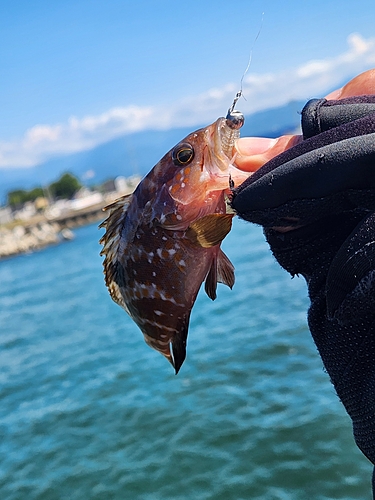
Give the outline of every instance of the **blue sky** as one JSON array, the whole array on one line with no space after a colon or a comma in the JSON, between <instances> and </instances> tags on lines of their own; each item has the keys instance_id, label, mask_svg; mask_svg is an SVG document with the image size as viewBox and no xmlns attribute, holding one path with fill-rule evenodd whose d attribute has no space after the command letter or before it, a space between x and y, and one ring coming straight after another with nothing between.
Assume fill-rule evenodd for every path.
<instances>
[{"instance_id":1,"label":"blue sky","mask_svg":"<svg viewBox=\"0 0 375 500\"><path fill-rule=\"evenodd\" d=\"M241 100L238 108L247 113L286 103L291 99L307 99L324 94L359 72L375 66L375 0L339 1L317 0L313 2L256 0L216 1L191 0L187 2L164 0L155 1L85 0L14 0L0 2L0 167L30 166L56 155L87 149L122 134L142 129L200 125L213 120L226 112L239 85L253 46L251 67L245 77L243 87L246 101ZM262 23L262 30L254 46L254 41Z\"/></svg>"}]
</instances>

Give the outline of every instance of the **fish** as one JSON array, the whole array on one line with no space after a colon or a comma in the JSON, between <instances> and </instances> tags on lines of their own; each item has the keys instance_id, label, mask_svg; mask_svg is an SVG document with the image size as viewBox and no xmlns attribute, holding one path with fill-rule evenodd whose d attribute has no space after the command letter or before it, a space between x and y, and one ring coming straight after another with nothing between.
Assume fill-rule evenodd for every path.
<instances>
[{"instance_id":1,"label":"fish","mask_svg":"<svg viewBox=\"0 0 375 500\"><path fill-rule=\"evenodd\" d=\"M243 182L249 175L234 166L233 147L244 121L243 114L234 108L239 97L238 93L225 118L221 117L208 126L191 133L168 152L141 181L132 194L121 197L105 209L110 213L100 226L106 230L101 240L105 282L112 299L126 311L142 331L146 343L165 357L178 373L185 359L190 315L201 285L205 282L205 291L210 299L215 300L218 281L232 288L235 281L233 265L220 247L223 240L231 230L234 213L228 203L233 185Z\"/></svg>"}]
</instances>

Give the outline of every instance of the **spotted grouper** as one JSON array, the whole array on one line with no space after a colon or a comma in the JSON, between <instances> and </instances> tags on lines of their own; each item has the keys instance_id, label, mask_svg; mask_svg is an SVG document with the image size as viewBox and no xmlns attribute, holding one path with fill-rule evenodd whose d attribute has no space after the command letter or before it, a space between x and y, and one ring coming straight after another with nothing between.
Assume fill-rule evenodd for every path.
<instances>
[{"instance_id":1,"label":"spotted grouper","mask_svg":"<svg viewBox=\"0 0 375 500\"><path fill-rule=\"evenodd\" d=\"M244 120L243 116L233 105L226 118L221 118L207 127L193 132L166 154L140 183L133 194L121 198L108 207L109 215L102 225L106 231L101 240L105 281L112 299L125 309L142 331L147 344L161 353L168 359L178 374L186 356L186 346L190 315L201 285L205 280L205 291L213 301L216 297L217 281L232 287L235 282L233 265L221 249L220 244L231 229L233 214L228 210L227 197L230 193L230 187L243 181L250 174L238 170L233 163L233 146Z\"/></svg>"}]
</instances>

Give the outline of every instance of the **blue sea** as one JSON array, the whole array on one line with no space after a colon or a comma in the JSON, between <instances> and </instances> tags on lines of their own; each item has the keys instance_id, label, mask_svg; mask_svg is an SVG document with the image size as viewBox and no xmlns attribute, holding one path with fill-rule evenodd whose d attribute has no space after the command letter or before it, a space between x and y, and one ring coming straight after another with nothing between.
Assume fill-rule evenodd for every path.
<instances>
[{"instance_id":1,"label":"blue sea","mask_svg":"<svg viewBox=\"0 0 375 500\"><path fill-rule=\"evenodd\" d=\"M330 384L306 325L307 293L303 278L292 278L276 264L265 242L260 228L237 221L222 247L236 266L236 283L232 291L220 284L215 303L201 292L192 313L186 360L178 376L163 357L144 343L142 334L126 313L111 301L104 285L98 241L101 233L94 224L75 231L76 240L0 262L0 500L98 499L161 500L243 500L248 499L287 500L370 499L371 466L356 448L352 437L350 421Z\"/></svg>"}]
</instances>

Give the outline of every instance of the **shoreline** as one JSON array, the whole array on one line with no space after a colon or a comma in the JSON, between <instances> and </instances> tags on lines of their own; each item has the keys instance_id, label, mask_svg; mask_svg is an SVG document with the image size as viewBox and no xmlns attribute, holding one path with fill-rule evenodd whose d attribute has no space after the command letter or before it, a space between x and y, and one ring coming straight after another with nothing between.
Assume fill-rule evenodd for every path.
<instances>
[{"instance_id":1,"label":"shoreline","mask_svg":"<svg viewBox=\"0 0 375 500\"><path fill-rule=\"evenodd\" d=\"M92 223L99 222L107 216L102 210L107 203L81 209L67 212L61 216L50 219L42 215L26 221L18 221L10 227L4 225L0 227L0 261L20 255L35 252L52 245L56 245L74 239L74 234L72 230Z\"/></svg>"}]
</instances>

